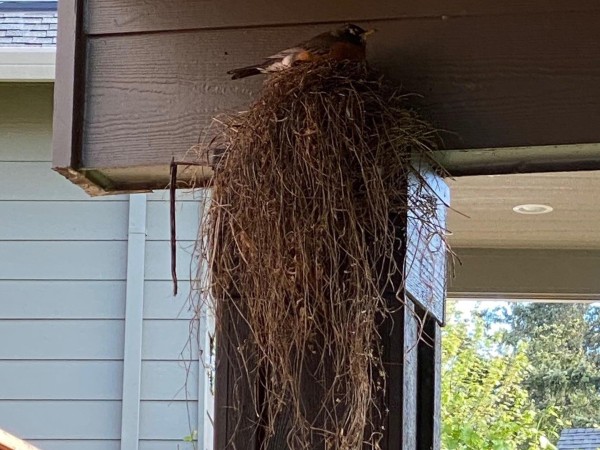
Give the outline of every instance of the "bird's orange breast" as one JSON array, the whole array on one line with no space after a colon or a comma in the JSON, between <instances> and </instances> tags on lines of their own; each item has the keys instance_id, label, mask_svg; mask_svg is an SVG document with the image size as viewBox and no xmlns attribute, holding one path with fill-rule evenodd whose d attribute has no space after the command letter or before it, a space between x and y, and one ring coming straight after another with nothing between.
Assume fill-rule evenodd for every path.
<instances>
[{"instance_id":1,"label":"bird's orange breast","mask_svg":"<svg viewBox=\"0 0 600 450\"><path fill-rule=\"evenodd\" d=\"M305 50L303 50L295 55L294 60L295 61L304 61L302 62L312 61L316 59L314 54L309 51Z\"/></svg>"},{"instance_id":2,"label":"bird's orange breast","mask_svg":"<svg viewBox=\"0 0 600 450\"><path fill-rule=\"evenodd\" d=\"M337 42L332 45L329 53L329 57L336 60L361 60L365 59L366 55L365 47L348 42Z\"/></svg>"}]
</instances>

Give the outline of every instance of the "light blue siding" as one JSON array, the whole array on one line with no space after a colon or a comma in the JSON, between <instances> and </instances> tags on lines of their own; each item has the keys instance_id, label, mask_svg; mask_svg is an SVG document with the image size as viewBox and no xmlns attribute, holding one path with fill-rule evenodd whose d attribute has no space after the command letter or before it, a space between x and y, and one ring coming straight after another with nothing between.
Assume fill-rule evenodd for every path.
<instances>
[{"instance_id":1,"label":"light blue siding","mask_svg":"<svg viewBox=\"0 0 600 450\"><path fill-rule=\"evenodd\" d=\"M0 360L22 360L26 359L39 360L118 360L123 358L123 320L55 320L0 320Z\"/></svg>"},{"instance_id":2,"label":"light blue siding","mask_svg":"<svg viewBox=\"0 0 600 450\"><path fill-rule=\"evenodd\" d=\"M122 395L122 387L123 361L106 360L102 361L70 360L1 360L0 365L0 399L8 400L120 400ZM198 396L198 361L142 361L141 400L197 400Z\"/></svg>"},{"instance_id":3,"label":"light blue siding","mask_svg":"<svg viewBox=\"0 0 600 450\"><path fill-rule=\"evenodd\" d=\"M122 393L122 380L123 366L121 361L108 360L104 361L70 360L27 360L15 361L5 360L0 362L0 399L8 400L120 400Z\"/></svg>"},{"instance_id":4,"label":"light blue siding","mask_svg":"<svg viewBox=\"0 0 600 450\"><path fill-rule=\"evenodd\" d=\"M119 241L0 241L0 276L4 279L15 280L125 280L126 255L127 243Z\"/></svg>"},{"instance_id":5,"label":"light blue siding","mask_svg":"<svg viewBox=\"0 0 600 450\"><path fill-rule=\"evenodd\" d=\"M30 442L44 450L121 450L120 443L118 440L99 440L95 441L91 440L86 441L82 440L34 440ZM179 439L175 440L141 440L139 444L139 450L195 450L192 444L183 442Z\"/></svg>"},{"instance_id":6,"label":"light blue siding","mask_svg":"<svg viewBox=\"0 0 600 450\"><path fill-rule=\"evenodd\" d=\"M144 320L143 328L142 355L143 360L160 360L177 361L182 359L189 359L190 356L197 355L198 344L196 338L190 338L189 327L189 321L185 320Z\"/></svg>"},{"instance_id":7,"label":"light blue siding","mask_svg":"<svg viewBox=\"0 0 600 450\"><path fill-rule=\"evenodd\" d=\"M153 440L155 441L145 441L141 440L139 450L196 450L191 443L183 443L179 440L163 441Z\"/></svg>"},{"instance_id":8,"label":"light blue siding","mask_svg":"<svg viewBox=\"0 0 600 450\"><path fill-rule=\"evenodd\" d=\"M129 199L126 195L92 198L50 169L52 85L0 85L0 343L0 426L44 450L121 450L123 383L125 335L126 308L128 273ZM198 337L190 337L190 319L194 316L189 304L190 280L196 270L191 255L198 227L201 193L177 192L179 296L173 298L170 274L168 192L147 194L146 233L140 290L143 294L143 311L138 311L141 330L141 368L139 378L139 450L192 450L192 445L181 440L199 427L198 411L208 409L198 404L200 380L205 371L198 367Z\"/></svg>"},{"instance_id":9,"label":"light blue siding","mask_svg":"<svg viewBox=\"0 0 600 450\"><path fill-rule=\"evenodd\" d=\"M145 274L146 280L171 280L170 257L170 243L167 241L148 241L146 245L146 272ZM192 259L195 243L194 241L178 241L177 250L177 271L178 279L184 284L194 277L196 273L196 265Z\"/></svg>"},{"instance_id":10,"label":"light blue siding","mask_svg":"<svg viewBox=\"0 0 600 450\"><path fill-rule=\"evenodd\" d=\"M83 280L0 280L0 319L124 319L125 282L100 280L95 281Z\"/></svg>"},{"instance_id":11,"label":"light blue siding","mask_svg":"<svg viewBox=\"0 0 600 450\"><path fill-rule=\"evenodd\" d=\"M120 440L104 440L30 440L31 443L40 449L45 450L120 450ZM183 450L183 448L178 449L175 445L168 450Z\"/></svg>"},{"instance_id":12,"label":"light blue siding","mask_svg":"<svg viewBox=\"0 0 600 450\"><path fill-rule=\"evenodd\" d=\"M144 290L144 318L149 319L183 319L187 320L193 317L194 311L189 301L190 289L190 282L183 282L178 284L178 294L175 298L173 295L173 283L169 280L145 281Z\"/></svg>"},{"instance_id":13,"label":"light blue siding","mask_svg":"<svg viewBox=\"0 0 600 450\"><path fill-rule=\"evenodd\" d=\"M99 241L112 240L125 241L127 237L127 225L126 221L128 204L123 201L109 201L97 202L83 201L73 202L59 201L47 202L25 201L6 201L0 203L0 209L2 217L0 221L0 235L5 240L23 241L28 240L38 241L43 240L64 240L67 235L69 240L76 240Z\"/></svg>"},{"instance_id":14,"label":"light blue siding","mask_svg":"<svg viewBox=\"0 0 600 450\"><path fill-rule=\"evenodd\" d=\"M121 401L113 401L64 400L32 401L15 401L9 400L0 402L0 416L3 428L11 433L26 439L90 439L94 440L111 439L120 439Z\"/></svg>"},{"instance_id":15,"label":"light blue siding","mask_svg":"<svg viewBox=\"0 0 600 450\"><path fill-rule=\"evenodd\" d=\"M200 217L201 199L195 202L181 201L176 204L176 209L177 239L180 241L192 241L196 239L198 231L198 222ZM168 201L153 201L148 203L148 220L147 239L150 241L160 240L167 241L170 239L170 226L169 205Z\"/></svg>"},{"instance_id":16,"label":"light blue siding","mask_svg":"<svg viewBox=\"0 0 600 450\"><path fill-rule=\"evenodd\" d=\"M163 439L180 440L185 436L190 434L192 429L196 429L197 423L197 402L192 401L188 402L182 401L141 401L140 426L140 438L146 440L159 440Z\"/></svg>"},{"instance_id":17,"label":"light blue siding","mask_svg":"<svg viewBox=\"0 0 600 450\"><path fill-rule=\"evenodd\" d=\"M141 391L141 400L197 400L198 396L198 361L142 361L142 368Z\"/></svg>"}]
</instances>

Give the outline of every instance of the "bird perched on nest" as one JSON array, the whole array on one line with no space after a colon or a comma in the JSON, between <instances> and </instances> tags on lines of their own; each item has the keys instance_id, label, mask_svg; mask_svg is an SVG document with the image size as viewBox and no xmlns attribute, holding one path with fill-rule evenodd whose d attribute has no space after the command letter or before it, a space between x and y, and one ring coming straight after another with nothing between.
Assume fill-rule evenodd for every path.
<instances>
[{"instance_id":1,"label":"bird perched on nest","mask_svg":"<svg viewBox=\"0 0 600 450\"><path fill-rule=\"evenodd\" d=\"M323 33L293 47L282 51L267 58L261 63L228 71L234 80L260 74L267 74L284 70L299 62L315 61L321 59L327 59L340 61L347 60L362 61L366 56L366 37L376 30L366 30L354 24L347 24L337 29Z\"/></svg>"}]
</instances>

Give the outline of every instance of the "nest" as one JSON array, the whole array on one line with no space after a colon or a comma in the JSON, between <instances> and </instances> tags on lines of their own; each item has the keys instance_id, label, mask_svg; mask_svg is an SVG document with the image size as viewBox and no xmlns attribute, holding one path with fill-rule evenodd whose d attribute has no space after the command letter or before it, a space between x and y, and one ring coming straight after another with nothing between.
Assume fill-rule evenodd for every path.
<instances>
[{"instance_id":1,"label":"nest","mask_svg":"<svg viewBox=\"0 0 600 450\"><path fill-rule=\"evenodd\" d=\"M380 346L379 326L393 310L402 306L403 235L408 203L406 184L408 176L416 171L410 163L416 154L426 158L436 147L437 133L411 110L406 98L368 67L356 63L304 64L270 78L250 110L220 119L220 131L211 146L226 150L215 168L212 195L199 240L211 270L203 293L216 303L219 338L229 342L229 356L236 375L235 395L240 423L252 423L251 433L267 448L355 450L380 447L385 415L385 373ZM393 286L392 300L381 293Z\"/></svg>"}]
</instances>

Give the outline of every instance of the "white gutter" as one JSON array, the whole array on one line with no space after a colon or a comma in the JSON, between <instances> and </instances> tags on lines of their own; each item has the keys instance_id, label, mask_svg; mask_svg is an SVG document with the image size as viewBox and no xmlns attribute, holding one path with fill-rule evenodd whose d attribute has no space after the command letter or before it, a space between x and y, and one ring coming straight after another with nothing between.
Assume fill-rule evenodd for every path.
<instances>
[{"instance_id":1,"label":"white gutter","mask_svg":"<svg viewBox=\"0 0 600 450\"><path fill-rule=\"evenodd\" d=\"M0 47L0 82L53 82L55 78L55 67L56 47L41 48Z\"/></svg>"},{"instance_id":2,"label":"white gutter","mask_svg":"<svg viewBox=\"0 0 600 450\"><path fill-rule=\"evenodd\" d=\"M121 430L121 450L135 450L139 449L142 349L143 314L144 292L147 202L146 194L134 194L129 196L129 221L127 263L124 349Z\"/></svg>"}]
</instances>

